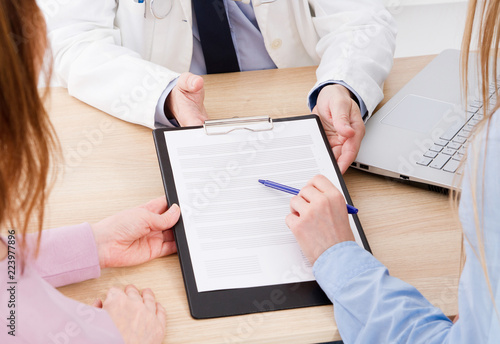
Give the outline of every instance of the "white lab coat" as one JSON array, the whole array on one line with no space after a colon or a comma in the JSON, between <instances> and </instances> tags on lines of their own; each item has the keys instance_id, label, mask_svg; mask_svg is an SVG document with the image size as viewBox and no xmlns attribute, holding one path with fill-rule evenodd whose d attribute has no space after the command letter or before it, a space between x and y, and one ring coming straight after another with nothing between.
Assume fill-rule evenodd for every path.
<instances>
[{"instance_id":1,"label":"white lab coat","mask_svg":"<svg viewBox=\"0 0 500 344\"><path fill-rule=\"evenodd\" d=\"M193 48L191 0L155 0L158 11L171 9L166 18L161 20L154 18L149 9L150 0L140 3L130 0L37 0L46 17L54 64L54 77L75 97L99 109L124 120L154 128L155 109L159 99L166 86L181 73L189 71ZM278 68L318 65L317 74L318 83L328 80L342 80L352 87L364 101L370 114L383 97L382 85L392 66L396 31L393 19L380 0L278 0L273 3L255 7L255 13L268 53Z\"/></svg>"}]
</instances>

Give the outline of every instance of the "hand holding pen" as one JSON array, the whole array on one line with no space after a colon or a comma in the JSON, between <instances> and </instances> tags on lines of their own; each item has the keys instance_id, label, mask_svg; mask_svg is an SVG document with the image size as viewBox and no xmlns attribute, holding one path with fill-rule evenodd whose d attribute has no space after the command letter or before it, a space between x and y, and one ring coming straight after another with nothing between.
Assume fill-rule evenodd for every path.
<instances>
[{"instance_id":1,"label":"hand holding pen","mask_svg":"<svg viewBox=\"0 0 500 344\"><path fill-rule=\"evenodd\" d=\"M318 175L313 178L300 190L300 194L293 197L290 201L290 206L291 212L286 218L286 223L293 233L302 249L304 254L313 265L320 255L331 247L339 243L347 241L355 241L353 233L350 224L343 194L324 176Z\"/></svg>"},{"instance_id":2,"label":"hand holding pen","mask_svg":"<svg viewBox=\"0 0 500 344\"><path fill-rule=\"evenodd\" d=\"M259 179L258 181L262 184L268 187L281 191L289 193L295 195L299 194L300 190L295 188L278 183L269 180L265 180ZM346 203L348 214L356 214L358 213L358 209Z\"/></svg>"}]
</instances>

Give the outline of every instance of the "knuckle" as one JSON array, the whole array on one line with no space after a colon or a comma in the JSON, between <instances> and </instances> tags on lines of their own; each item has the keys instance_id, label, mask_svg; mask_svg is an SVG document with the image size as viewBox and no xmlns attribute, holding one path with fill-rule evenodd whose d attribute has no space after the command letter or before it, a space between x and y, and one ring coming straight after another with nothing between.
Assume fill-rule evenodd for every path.
<instances>
[{"instance_id":1,"label":"knuckle","mask_svg":"<svg viewBox=\"0 0 500 344\"><path fill-rule=\"evenodd\" d=\"M325 178L327 177L321 174L319 174L316 176L318 181L325 181L329 179Z\"/></svg>"},{"instance_id":2,"label":"knuckle","mask_svg":"<svg viewBox=\"0 0 500 344\"><path fill-rule=\"evenodd\" d=\"M314 217L314 212L312 208L313 207L307 207L303 212L300 217L302 223L303 222L307 222L313 219Z\"/></svg>"},{"instance_id":3,"label":"knuckle","mask_svg":"<svg viewBox=\"0 0 500 344\"><path fill-rule=\"evenodd\" d=\"M155 295L153 291L149 288L145 288L143 291L143 296L145 296L155 298Z\"/></svg>"},{"instance_id":4,"label":"knuckle","mask_svg":"<svg viewBox=\"0 0 500 344\"><path fill-rule=\"evenodd\" d=\"M317 200L318 206L322 208L323 209L329 206L329 201L326 195L321 195Z\"/></svg>"},{"instance_id":5,"label":"knuckle","mask_svg":"<svg viewBox=\"0 0 500 344\"><path fill-rule=\"evenodd\" d=\"M107 295L107 297L114 296L121 294L123 291L120 289L116 287L112 287L108 290Z\"/></svg>"},{"instance_id":6,"label":"knuckle","mask_svg":"<svg viewBox=\"0 0 500 344\"><path fill-rule=\"evenodd\" d=\"M313 187L310 182L306 184L307 185L303 187L300 191L298 196L294 196L296 197L300 197L305 194L306 194L311 191L311 190Z\"/></svg>"},{"instance_id":7,"label":"knuckle","mask_svg":"<svg viewBox=\"0 0 500 344\"><path fill-rule=\"evenodd\" d=\"M332 203L336 205L334 206L340 206L344 205L345 201L344 198L340 192L335 188L330 195Z\"/></svg>"},{"instance_id":8,"label":"knuckle","mask_svg":"<svg viewBox=\"0 0 500 344\"><path fill-rule=\"evenodd\" d=\"M125 287L125 291L133 289L137 290L138 289L134 286L136 285L130 284Z\"/></svg>"}]
</instances>

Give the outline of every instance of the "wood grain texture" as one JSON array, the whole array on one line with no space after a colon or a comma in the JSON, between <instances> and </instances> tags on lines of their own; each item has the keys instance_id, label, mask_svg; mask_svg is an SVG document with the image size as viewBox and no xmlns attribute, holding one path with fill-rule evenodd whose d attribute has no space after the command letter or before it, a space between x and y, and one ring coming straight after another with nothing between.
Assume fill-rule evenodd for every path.
<instances>
[{"instance_id":1,"label":"wood grain texture","mask_svg":"<svg viewBox=\"0 0 500 344\"><path fill-rule=\"evenodd\" d=\"M115 119L69 96L66 90L54 88L48 103L49 113L59 135L65 158L58 166L59 178L48 202L46 227L50 228L87 221L91 223L126 208L138 205L163 194L163 190L151 130ZM359 216L375 256L390 269L391 274L415 286L435 305L451 316L457 313L457 292L461 247L461 233L458 224L449 220L453 215L445 196L358 171L350 169L344 176L354 203L360 210ZM98 297L104 298L108 287L134 284L139 288L151 287L167 310L168 326L164 343L296 343L332 341L340 338L333 316L332 306L315 307L206 320L194 320L190 316L178 260L176 254L135 267L103 270L101 278L59 288L64 295L90 304ZM268 115L275 117L307 114L306 96L315 81L315 67L262 71L205 76L206 106L211 118L223 118L251 115ZM387 100L433 58L431 57L397 59L384 88Z\"/></svg>"}]
</instances>

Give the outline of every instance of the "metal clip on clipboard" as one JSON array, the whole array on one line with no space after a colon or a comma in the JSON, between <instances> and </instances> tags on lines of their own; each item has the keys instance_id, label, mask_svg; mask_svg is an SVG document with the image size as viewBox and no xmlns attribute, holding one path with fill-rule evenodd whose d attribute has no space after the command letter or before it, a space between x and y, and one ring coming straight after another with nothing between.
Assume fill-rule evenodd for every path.
<instances>
[{"instance_id":1,"label":"metal clip on clipboard","mask_svg":"<svg viewBox=\"0 0 500 344\"><path fill-rule=\"evenodd\" d=\"M208 135L220 135L229 133L235 130L241 130L239 129L247 130L255 132L272 130L274 127L272 119L268 116L257 116L253 117L233 118L227 119L213 120L209 120L205 121L204 126L205 133Z\"/></svg>"}]
</instances>

